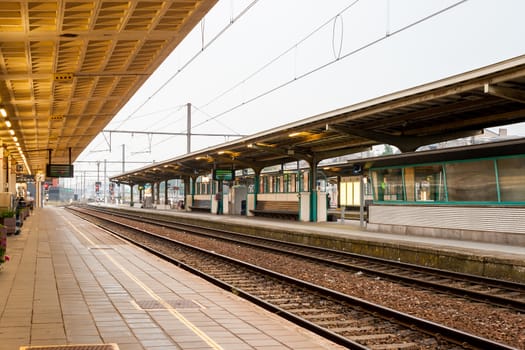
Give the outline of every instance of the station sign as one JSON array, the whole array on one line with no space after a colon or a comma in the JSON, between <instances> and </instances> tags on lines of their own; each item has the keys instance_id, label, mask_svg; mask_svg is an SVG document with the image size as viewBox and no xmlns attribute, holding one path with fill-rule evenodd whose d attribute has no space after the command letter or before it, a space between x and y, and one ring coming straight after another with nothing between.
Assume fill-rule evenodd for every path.
<instances>
[{"instance_id":1,"label":"station sign","mask_svg":"<svg viewBox=\"0 0 525 350\"><path fill-rule=\"evenodd\" d=\"M213 178L214 180L218 180L231 181L235 179L235 170L231 169L214 169L213 172Z\"/></svg>"},{"instance_id":2,"label":"station sign","mask_svg":"<svg viewBox=\"0 0 525 350\"><path fill-rule=\"evenodd\" d=\"M17 174L16 177L16 182L19 183L30 183L35 182L35 175L25 174Z\"/></svg>"}]
</instances>

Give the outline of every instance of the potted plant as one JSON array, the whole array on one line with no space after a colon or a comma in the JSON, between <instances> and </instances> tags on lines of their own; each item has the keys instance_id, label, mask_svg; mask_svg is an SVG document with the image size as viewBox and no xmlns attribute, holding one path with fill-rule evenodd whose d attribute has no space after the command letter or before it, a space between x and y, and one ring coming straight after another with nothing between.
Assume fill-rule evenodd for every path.
<instances>
[{"instance_id":1,"label":"potted plant","mask_svg":"<svg viewBox=\"0 0 525 350\"><path fill-rule=\"evenodd\" d=\"M7 230L7 234L15 234L17 233L16 220L16 212L12 210L5 210L0 213L0 218L1 216L3 226L5 226Z\"/></svg>"},{"instance_id":2,"label":"potted plant","mask_svg":"<svg viewBox=\"0 0 525 350\"><path fill-rule=\"evenodd\" d=\"M5 227L6 226L0 225L0 264L2 264L6 260L5 256L7 243L7 231Z\"/></svg>"}]
</instances>

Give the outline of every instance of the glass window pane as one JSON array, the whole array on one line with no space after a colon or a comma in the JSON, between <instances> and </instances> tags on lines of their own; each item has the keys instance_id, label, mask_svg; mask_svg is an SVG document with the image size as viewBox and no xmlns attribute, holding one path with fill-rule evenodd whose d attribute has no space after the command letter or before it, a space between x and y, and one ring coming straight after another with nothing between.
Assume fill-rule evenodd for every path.
<instances>
[{"instance_id":1,"label":"glass window pane","mask_svg":"<svg viewBox=\"0 0 525 350\"><path fill-rule=\"evenodd\" d=\"M525 158L522 157L518 158L509 158L497 160L500 191L501 199L502 202L525 202Z\"/></svg>"},{"instance_id":2,"label":"glass window pane","mask_svg":"<svg viewBox=\"0 0 525 350\"><path fill-rule=\"evenodd\" d=\"M415 167L415 179L414 188L416 201L445 201L444 186L444 177L442 165L428 165L426 166L419 166Z\"/></svg>"},{"instance_id":3,"label":"glass window pane","mask_svg":"<svg viewBox=\"0 0 525 350\"><path fill-rule=\"evenodd\" d=\"M403 181L401 168L392 168L390 169L378 169L372 171L372 175L374 190L374 200L383 201L399 201L404 200Z\"/></svg>"},{"instance_id":4,"label":"glass window pane","mask_svg":"<svg viewBox=\"0 0 525 350\"><path fill-rule=\"evenodd\" d=\"M494 166L493 160L483 160L481 161L455 163L450 163L446 164L446 175L448 198L449 201L465 201L482 202L487 201L494 202L498 201L496 184Z\"/></svg>"}]
</instances>

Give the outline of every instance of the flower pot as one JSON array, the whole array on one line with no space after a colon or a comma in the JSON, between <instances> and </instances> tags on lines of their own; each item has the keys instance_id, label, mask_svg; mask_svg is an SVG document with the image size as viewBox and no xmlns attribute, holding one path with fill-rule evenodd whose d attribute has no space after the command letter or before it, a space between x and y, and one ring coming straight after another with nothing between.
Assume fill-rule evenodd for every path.
<instances>
[{"instance_id":1,"label":"flower pot","mask_svg":"<svg viewBox=\"0 0 525 350\"><path fill-rule=\"evenodd\" d=\"M0 227L0 264L2 264L5 260L5 255L7 247L7 229L4 227Z\"/></svg>"},{"instance_id":2,"label":"flower pot","mask_svg":"<svg viewBox=\"0 0 525 350\"><path fill-rule=\"evenodd\" d=\"M17 229L16 228L16 217L12 216L14 217L4 217L2 223L5 228L6 228L7 232L8 235L16 233Z\"/></svg>"}]
</instances>

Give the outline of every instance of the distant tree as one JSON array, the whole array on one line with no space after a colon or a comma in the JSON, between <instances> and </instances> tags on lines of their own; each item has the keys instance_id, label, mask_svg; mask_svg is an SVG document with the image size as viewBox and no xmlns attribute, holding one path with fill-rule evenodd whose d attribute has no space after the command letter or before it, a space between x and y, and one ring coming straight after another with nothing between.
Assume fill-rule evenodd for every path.
<instances>
[{"instance_id":1,"label":"distant tree","mask_svg":"<svg viewBox=\"0 0 525 350\"><path fill-rule=\"evenodd\" d=\"M382 154L383 155L390 155L394 154L394 151L391 145L385 144L384 146L384 150Z\"/></svg>"}]
</instances>

